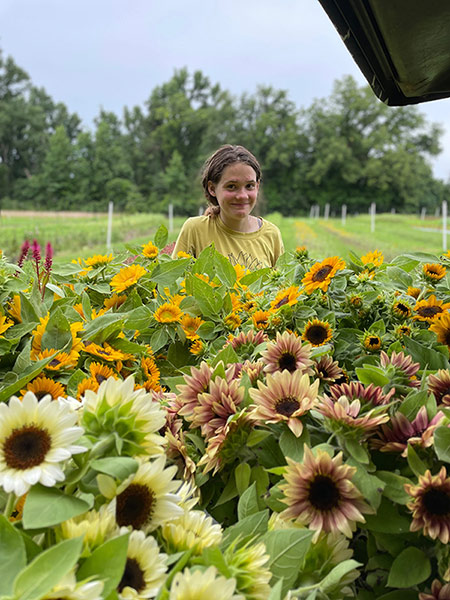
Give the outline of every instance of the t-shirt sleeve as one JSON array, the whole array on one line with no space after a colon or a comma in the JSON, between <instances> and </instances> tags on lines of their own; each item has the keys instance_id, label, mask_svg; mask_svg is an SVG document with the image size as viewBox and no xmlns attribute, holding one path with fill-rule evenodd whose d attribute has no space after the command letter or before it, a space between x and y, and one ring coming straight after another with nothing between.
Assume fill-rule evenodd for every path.
<instances>
[{"instance_id":1,"label":"t-shirt sleeve","mask_svg":"<svg viewBox=\"0 0 450 600\"><path fill-rule=\"evenodd\" d=\"M284 246L280 230L279 230L277 226L274 233L274 263L273 265L274 267L278 259L284 252Z\"/></svg>"}]
</instances>

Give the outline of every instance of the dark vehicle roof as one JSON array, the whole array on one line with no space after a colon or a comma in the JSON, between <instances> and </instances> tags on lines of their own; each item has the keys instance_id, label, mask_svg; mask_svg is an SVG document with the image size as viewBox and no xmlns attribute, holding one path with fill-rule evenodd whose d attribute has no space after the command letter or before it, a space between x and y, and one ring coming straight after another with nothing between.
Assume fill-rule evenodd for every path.
<instances>
[{"instance_id":1,"label":"dark vehicle roof","mask_svg":"<svg viewBox=\"0 0 450 600\"><path fill-rule=\"evenodd\" d=\"M319 0L360 69L377 96L388 105L396 106L420 103L450 96L450 0Z\"/></svg>"}]
</instances>

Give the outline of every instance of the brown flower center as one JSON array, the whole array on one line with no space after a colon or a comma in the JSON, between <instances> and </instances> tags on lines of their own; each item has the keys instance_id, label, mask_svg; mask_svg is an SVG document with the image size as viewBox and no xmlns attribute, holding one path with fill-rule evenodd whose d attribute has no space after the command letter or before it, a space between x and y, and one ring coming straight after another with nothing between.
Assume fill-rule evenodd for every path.
<instances>
[{"instance_id":1,"label":"brown flower center","mask_svg":"<svg viewBox=\"0 0 450 600\"><path fill-rule=\"evenodd\" d=\"M319 281L320 282L324 281L332 270L334 268L330 265L326 265L322 267L312 276L312 280L315 282Z\"/></svg>"},{"instance_id":2,"label":"brown flower center","mask_svg":"<svg viewBox=\"0 0 450 600\"><path fill-rule=\"evenodd\" d=\"M120 593L125 587L129 587L139 592L145 588L145 581L143 572L137 560L133 558L127 558L127 560L124 573L120 582L117 589Z\"/></svg>"},{"instance_id":3,"label":"brown flower center","mask_svg":"<svg viewBox=\"0 0 450 600\"><path fill-rule=\"evenodd\" d=\"M310 485L308 498L313 507L321 511L330 511L338 506L340 499L340 493L334 481L330 477L323 475L317 475L311 483Z\"/></svg>"},{"instance_id":4,"label":"brown flower center","mask_svg":"<svg viewBox=\"0 0 450 600\"><path fill-rule=\"evenodd\" d=\"M50 367L58 367L61 363L60 359L54 358L49 364Z\"/></svg>"},{"instance_id":5,"label":"brown flower center","mask_svg":"<svg viewBox=\"0 0 450 600\"><path fill-rule=\"evenodd\" d=\"M410 310L408 306L404 304L400 303L398 303L395 308L396 308L397 311L403 314L408 315L410 314Z\"/></svg>"},{"instance_id":6,"label":"brown flower center","mask_svg":"<svg viewBox=\"0 0 450 600\"><path fill-rule=\"evenodd\" d=\"M315 345L320 345L324 343L327 338L328 334L327 330L324 326L320 325L311 325L308 329L306 335L308 341Z\"/></svg>"},{"instance_id":7,"label":"brown flower center","mask_svg":"<svg viewBox=\"0 0 450 600\"><path fill-rule=\"evenodd\" d=\"M46 429L43 429L32 424L18 429L14 429L3 445L3 449L5 461L9 468L21 470L29 469L42 463L51 447L51 437Z\"/></svg>"},{"instance_id":8,"label":"brown flower center","mask_svg":"<svg viewBox=\"0 0 450 600\"><path fill-rule=\"evenodd\" d=\"M144 485L138 484L130 484L122 493L117 496L116 513L116 521L119 526L126 526L130 525L135 529L139 529L150 520L152 514L154 509L155 498L153 492Z\"/></svg>"},{"instance_id":9,"label":"brown flower center","mask_svg":"<svg viewBox=\"0 0 450 600\"><path fill-rule=\"evenodd\" d=\"M423 306L417 309L417 311L419 315L426 318L430 318L435 316L437 314L442 312L442 308L439 306Z\"/></svg>"},{"instance_id":10,"label":"brown flower center","mask_svg":"<svg viewBox=\"0 0 450 600\"><path fill-rule=\"evenodd\" d=\"M277 309L286 304L290 301L289 300L288 296L285 296L276 303L278 304L275 304L274 308Z\"/></svg>"},{"instance_id":11,"label":"brown flower center","mask_svg":"<svg viewBox=\"0 0 450 600\"><path fill-rule=\"evenodd\" d=\"M367 341L367 345L370 347L377 346L380 344L380 340L379 337L375 336L370 336Z\"/></svg>"},{"instance_id":12,"label":"brown flower center","mask_svg":"<svg viewBox=\"0 0 450 600\"><path fill-rule=\"evenodd\" d=\"M107 379L106 377L100 374L96 374L95 377L96 381L100 384Z\"/></svg>"},{"instance_id":13,"label":"brown flower center","mask_svg":"<svg viewBox=\"0 0 450 600\"><path fill-rule=\"evenodd\" d=\"M277 401L275 408L276 412L284 416L289 417L298 409L300 405L296 398L291 396L288 396Z\"/></svg>"},{"instance_id":14,"label":"brown flower center","mask_svg":"<svg viewBox=\"0 0 450 600\"><path fill-rule=\"evenodd\" d=\"M281 354L281 355L278 362L279 367L281 370L286 369L291 372L294 372L296 369L297 359L296 361L296 356L290 352L285 352Z\"/></svg>"},{"instance_id":15,"label":"brown flower center","mask_svg":"<svg viewBox=\"0 0 450 600\"><path fill-rule=\"evenodd\" d=\"M436 516L450 516L450 493L442 489L430 488L423 496L423 503L427 512L431 515Z\"/></svg>"}]
</instances>

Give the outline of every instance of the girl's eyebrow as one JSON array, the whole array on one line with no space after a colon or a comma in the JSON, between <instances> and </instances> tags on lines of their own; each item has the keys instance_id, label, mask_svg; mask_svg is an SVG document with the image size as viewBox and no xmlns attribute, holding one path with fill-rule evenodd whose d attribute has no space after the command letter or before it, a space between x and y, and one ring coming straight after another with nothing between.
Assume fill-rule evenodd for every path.
<instances>
[{"instance_id":1,"label":"girl's eyebrow","mask_svg":"<svg viewBox=\"0 0 450 600\"><path fill-rule=\"evenodd\" d=\"M239 180L228 180L224 183L238 183L241 181ZM251 179L249 180L245 180L247 184L248 183L256 183L256 181L255 179Z\"/></svg>"}]
</instances>

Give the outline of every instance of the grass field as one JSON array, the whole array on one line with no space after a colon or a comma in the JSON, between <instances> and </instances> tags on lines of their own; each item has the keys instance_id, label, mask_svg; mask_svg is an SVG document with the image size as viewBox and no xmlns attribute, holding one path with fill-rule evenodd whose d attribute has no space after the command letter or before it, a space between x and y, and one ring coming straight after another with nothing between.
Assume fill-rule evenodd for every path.
<instances>
[{"instance_id":1,"label":"grass field","mask_svg":"<svg viewBox=\"0 0 450 600\"><path fill-rule=\"evenodd\" d=\"M438 254L442 251L442 220L434 218L423 220L414 215L379 214L376 218L375 232L371 233L370 215L349 216L344 227L339 219L285 218L278 214L273 214L266 217L281 228L286 249L291 250L300 245L306 245L312 257L320 259L335 254L347 259L350 249L359 255L375 249L380 249L388 260L404 252L423 251ZM86 258L93 255L106 253L107 215L73 215L53 213L45 215L41 213L13 215L2 212L0 219L0 248L11 261L17 260L23 241L37 239L43 248L50 241L55 251L55 263L65 262L78 257ZM152 239L160 224L168 225L168 219L162 215L148 214L125 215L115 213L112 230L112 249L116 253L123 249L125 243L142 244ZM185 218L174 218L174 229L169 235L169 241L174 241Z\"/></svg>"}]
</instances>

